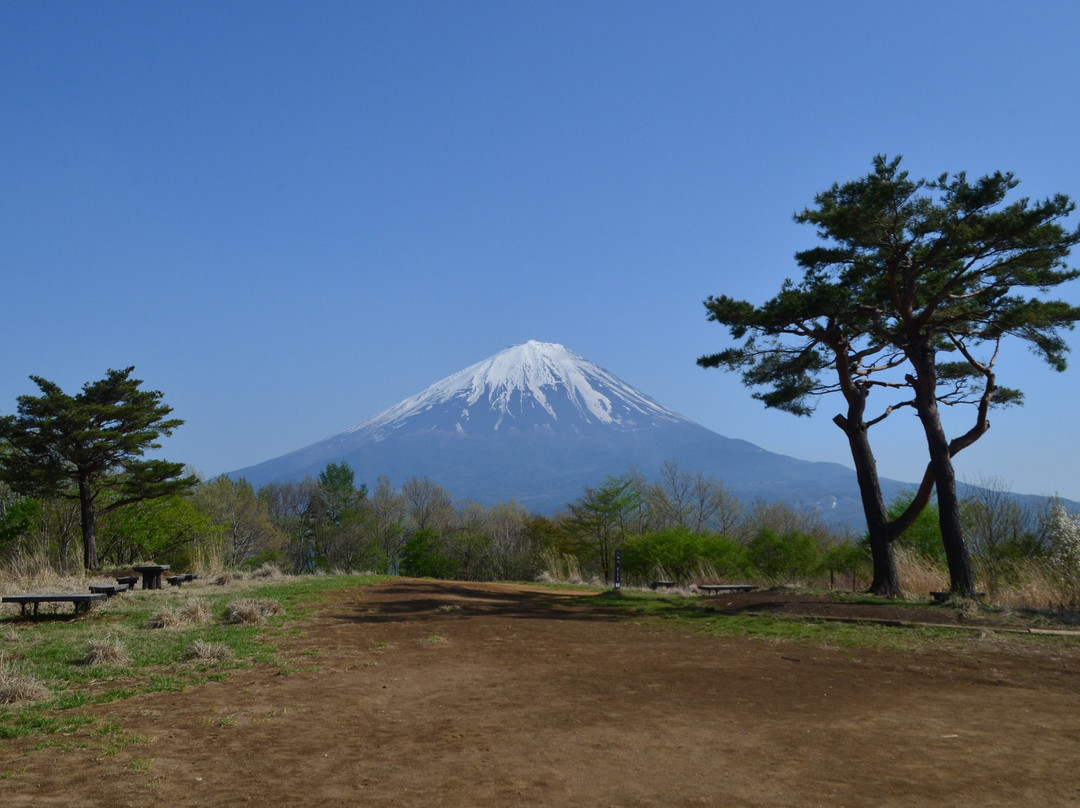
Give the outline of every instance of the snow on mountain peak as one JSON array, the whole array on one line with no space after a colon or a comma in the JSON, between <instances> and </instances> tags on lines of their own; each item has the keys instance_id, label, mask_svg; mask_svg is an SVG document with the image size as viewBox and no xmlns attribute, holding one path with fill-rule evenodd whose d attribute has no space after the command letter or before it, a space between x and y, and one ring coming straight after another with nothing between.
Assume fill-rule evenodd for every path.
<instances>
[{"instance_id":1,"label":"snow on mountain peak","mask_svg":"<svg viewBox=\"0 0 1080 808\"><path fill-rule=\"evenodd\" d=\"M477 415L492 413L495 417L494 428L498 429L505 419L522 416L535 404L557 423L562 415L600 424L631 427L639 419L659 419L665 421L684 421L683 417L657 403L601 368L560 344L531 341L513 346L446 378L348 431L394 429L416 415L452 404L457 422L450 427L462 432Z\"/></svg>"}]
</instances>

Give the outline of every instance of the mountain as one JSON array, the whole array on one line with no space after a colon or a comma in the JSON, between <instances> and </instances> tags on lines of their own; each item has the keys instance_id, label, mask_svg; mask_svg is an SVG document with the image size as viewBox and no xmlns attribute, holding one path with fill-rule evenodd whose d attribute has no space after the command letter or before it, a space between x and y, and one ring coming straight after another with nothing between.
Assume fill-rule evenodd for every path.
<instances>
[{"instance_id":1,"label":"mountain","mask_svg":"<svg viewBox=\"0 0 1080 808\"><path fill-rule=\"evenodd\" d=\"M607 476L623 474L632 466L653 477L665 461L677 461L684 470L715 476L733 493L746 499L784 500L800 508L822 508L831 522L858 525L862 515L854 471L838 464L809 462L766 451L748 442L719 435L664 406L562 345L532 341L510 348L446 378L357 426L289 454L228 474L231 478L243 477L256 486L318 474L331 462L349 462L358 481L373 486L378 476L387 475L397 485L414 476L431 478L457 498L489 504L514 499L536 513L551 513L582 496L584 487L599 485ZM884 481L887 498L902 484Z\"/></svg>"}]
</instances>

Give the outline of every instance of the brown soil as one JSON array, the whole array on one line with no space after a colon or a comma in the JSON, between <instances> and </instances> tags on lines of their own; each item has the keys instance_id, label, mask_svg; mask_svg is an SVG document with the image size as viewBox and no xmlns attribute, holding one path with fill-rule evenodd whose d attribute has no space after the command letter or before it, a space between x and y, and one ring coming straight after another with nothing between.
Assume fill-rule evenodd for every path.
<instances>
[{"instance_id":1,"label":"brown soil","mask_svg":"<svg viewBox=\"0 0 1080 808\"><path fill-rule=\"evenodd\" d=\"M401 580L343 592L281 650L297 671L287 675L269 667L235 673L226 681L94 707L95 714L147 739L106 755L100 738L70 738L69 748L33 748L40 738L0 742L0 795L4 806L128 806L158 802L172 806L658 806L1053 806L1080 805L1080 781L1075 768L1080 746L1080 640L1017 638L998 632L957 632L955 641L906 653L709 636L681 624L604 609L579 592L511 586ZM724 609L805 610L816 599L767 593L714 599ZM817 609L858 617L895 617L864 607L818 604Z\"/></svg>"}]
</instances>

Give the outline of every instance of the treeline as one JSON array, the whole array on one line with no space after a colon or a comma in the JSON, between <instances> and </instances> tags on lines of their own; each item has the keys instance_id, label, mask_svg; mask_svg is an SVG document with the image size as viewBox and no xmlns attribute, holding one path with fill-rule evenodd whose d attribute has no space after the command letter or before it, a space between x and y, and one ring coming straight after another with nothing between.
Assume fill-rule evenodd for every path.
<instances>
[{"instance_id":1,"label":"treeline","mask_svg":"<svg viewBox=\"0 0 1080 808\"><path fill-rule=\"evenodd\" d=\"M632 470L587 489L555 517L535 515L516 502L488 505L455 501L446 489L427 478L411 478L397 487L383 476L372 490L356 484L353 469L344 463L330 464L317 476L255 489L249 482L221 477L199 482L189 493L102 509L98 527L98 550L103 566L121 567L149 559L178 569L232 569L272 564L286 572L362 571L467 580L532 580L541 578L612 583L616 550L621 551L623 582L630 585L665 579L683 585L702 580L751 580L764 584L810 584L839 576L845 586L869 575L869 557L864 538L838 533L816 512L799 511L781 502L741 502L714 478L666 462L654 479ZM1064 582L1080 578L1080 526L1063 508L1029 506L994 483L985 483L965 500L964 517L983 584L994 590L1012 583L1033 560L1052 565ZM0 487L0 561L9 566L45 566L63 573L81 569L78 502L59 496L32 498ZM930 506L899 543L931 564L943 564L944 552L936 514ZM891 505L896 512L907 506L902 498Z\"/></svg>"},{"instance_id":2,"label":"treeline","mask_svg":"<svg viewBox=\"0 0 1080 808\"><path fill-rule=\"evenodd\" d=\"M249 482L222 477L198 482L188 493L110 507L107 490L100 499L96 533L100 564L117 568L148 559L180 568L243 568L270 563L292 573L337 570L357 570L470 580L530 580L568 568L580 580L612 581L615 549L624 550L626 575L644 580L671 575L683 582L711 566L719 574L744 574L751 570L777 580L805 576L833 545L850 546L814 513L801 513L782 503L743 504L713 478L686 472L673 463L665 464L654 481L635 471L605 480L552 518L533 514L516 501L487 506L474 502L456 502L446 489L427 478L413 478L396 487L387 477L379 478L373 491L356 483L353 470L346 463L331 463L318 476L255 488ZM29 497L0 486L0 562L47 566L62 572L75 572L81 568L79 504L69 496Z\"/></svg>"}]
</instances>

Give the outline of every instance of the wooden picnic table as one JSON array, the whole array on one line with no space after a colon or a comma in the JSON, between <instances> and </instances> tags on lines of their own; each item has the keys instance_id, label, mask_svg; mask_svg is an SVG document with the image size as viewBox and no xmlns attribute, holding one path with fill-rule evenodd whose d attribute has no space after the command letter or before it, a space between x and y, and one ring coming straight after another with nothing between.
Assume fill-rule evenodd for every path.
<instances>
[{"instance_id":1,"label":"wooden picnic table","mask_svg":"<svg viewBox=\"0 0 1080 808\"><path fill-rule=\"evenodd\" d=\"M141 565L131 567L142 576L142 589L162 589L162 574L169 569L169 565Z\"/></svg>"},{"instance_id":2,"label":"wooden picnic table","mask_svg":"<svg viewBox=\"0 0 1080 808\"><path fill-rule=\"evenodd\" d=\"M76 594L32 594L3 596L2 602L19 603L21 608L21 616L26 617L26 606L33 604L33 615L37 616L39 604L45 602L69 602L73 604L76 616L80 611L80 606L83 611L87 611L92 603L106 600L108 595L101 593L78 593Z\"/></svg>"}]
</instances>

